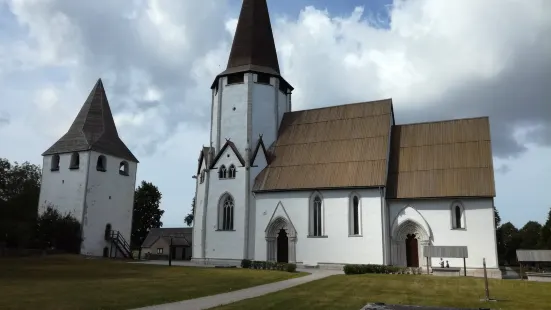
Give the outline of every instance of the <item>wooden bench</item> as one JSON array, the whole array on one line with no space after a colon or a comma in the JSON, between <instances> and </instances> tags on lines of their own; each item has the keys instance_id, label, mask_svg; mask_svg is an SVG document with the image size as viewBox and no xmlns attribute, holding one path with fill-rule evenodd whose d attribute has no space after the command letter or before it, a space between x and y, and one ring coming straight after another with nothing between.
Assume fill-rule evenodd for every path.
<instances>
[{"instance_id":1,"label":"wooden bench","mask_svg":"<svg viewBox=\"0 0 551 310\"><path fill-rule=\"evenodd\" d=\"M528 280L530 281L543 282L551 282L551 272L537 273L539 272L526 272L525 275L526 275Z\"/></svg>"},{"instance_id":2,"label":"wooden bench","mask_svg":"<svg viewBox=\"0 0 551 310\"><path fill-rule=\"evenodd\" d=\"M460 276L460 274L461 268L453 267L446 268L438 267L432 267L432 274L435 276Z\"/></svg>"}]
</instances>

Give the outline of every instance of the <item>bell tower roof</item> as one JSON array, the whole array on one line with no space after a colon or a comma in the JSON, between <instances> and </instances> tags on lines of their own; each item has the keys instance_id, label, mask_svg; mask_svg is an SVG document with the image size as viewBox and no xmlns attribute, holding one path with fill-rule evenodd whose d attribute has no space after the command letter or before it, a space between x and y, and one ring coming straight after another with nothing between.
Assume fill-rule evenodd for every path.
<instances>
[{"instance_id":1,"label":"bell tower roof","mask_svg":"<svg viewBox=\"0 0 551 310\"><path fill-rule=\"evenodd\" d=\"M226 70L218 75L218 77L235 73L247 72L251 71L270 74L276 76L280 76L279 64L266 0L243 0L230 54L228 61Z\"/></svg>"},{"instance_id":2,"label":"bell tower roof","mask_svg":"<svg viewBox=\"0 0 551 310\"><path fill-rule=\"evenodd\" d=\"M119 137L103 85L101 79L98 80L93 88L67 133L42 154L43 156L64 153L92 150L135 162L139 161L126 146Z\"/></svg>"}]
</instances>

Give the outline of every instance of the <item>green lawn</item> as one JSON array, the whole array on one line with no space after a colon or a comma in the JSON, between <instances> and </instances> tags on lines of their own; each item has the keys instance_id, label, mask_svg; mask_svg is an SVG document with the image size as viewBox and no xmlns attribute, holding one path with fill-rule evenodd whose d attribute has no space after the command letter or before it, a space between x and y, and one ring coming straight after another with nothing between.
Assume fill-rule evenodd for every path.
<instances>
[{"instance_id":1,"label":"green lawn","mask_svg":"<svg viewBox=\"0 0 551 310\"><path fill-rule=\"evenodd\" d=\"M52 256L42 258L0 259L0 309L5 310L11 309L72 310L99 309L126 309L189 299L231 291L305 275L304 273L234 269L202 268L132 264L120 261L100 259L85 259L79 256Z\"/></svg>"},{"instance_id":2,"label":"green lawn","mask_svg":"<svg viewBox=\"0 0 551 310\"><path fill-rule=\"evenodd\" d=\"M466 307L476 308L483 307L490 307L494 309L551 309L551 283L538 283L516 280L489 280L490 292L490 297L502 300L497 302L485 303L479 301L484 295L484 279L465 277L436 277L424 275L338 275L301 285L294 288L216 308L217 310L280 309L290 310L307 309L340 309L355 310L360 309L369 302L383 302L389 304L400 304L433 306Z\"/></svg>"}]
</instances>

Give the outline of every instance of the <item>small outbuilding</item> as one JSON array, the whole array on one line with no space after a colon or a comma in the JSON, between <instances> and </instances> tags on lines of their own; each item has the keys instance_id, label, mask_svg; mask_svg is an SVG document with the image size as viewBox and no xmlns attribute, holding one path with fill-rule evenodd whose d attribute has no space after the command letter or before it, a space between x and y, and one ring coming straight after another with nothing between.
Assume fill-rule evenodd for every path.
<instances>
[{"instance_id":1,"label":"small outbuilding","mask_svg":"<svg viewBox=\"0 0 551 310\"><path fill-rule=\"evenodd\" d=\"M172 253L172 260L191 260L192 254L192 228L188 227L183 228L152 228L141 246L141 257L148 259L168 260L170 253ZM171 246L172 244L172 250L171 252Z\"/></svg>"}]
</instances>

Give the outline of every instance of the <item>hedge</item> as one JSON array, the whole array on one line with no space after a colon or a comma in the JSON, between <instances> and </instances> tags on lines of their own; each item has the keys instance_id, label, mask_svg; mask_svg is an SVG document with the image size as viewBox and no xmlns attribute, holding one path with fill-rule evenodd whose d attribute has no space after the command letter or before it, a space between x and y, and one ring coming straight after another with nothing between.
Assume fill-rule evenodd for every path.
<instances>
[{"instance_id":1,"label":"hedge","mask_svg":"<svg viewBox=\"0 0 551 310\"><path fill-rule=\"evenodd\" d=\"M408 268L399 267L393 266L382 265L370 264L348 264L343 267L344 272L346 275L375 273L376 274L401 274L408 273ZM419 273L414 268L410 271L414 274Z\"/></svg>"},{"instance_id":2,"label":"hedge","mask_svg":"<svg viewBox=\"0 0 551 310\"><path fill-rule=\"evenodd\" d=\"M281 263L262 261L258 261L243 259L241 263L241 267L245 269L249 269L270 270L275 270L291 272L295 272L297 267L296 264L288 263Z\"/></svg>"}]
</instances>

